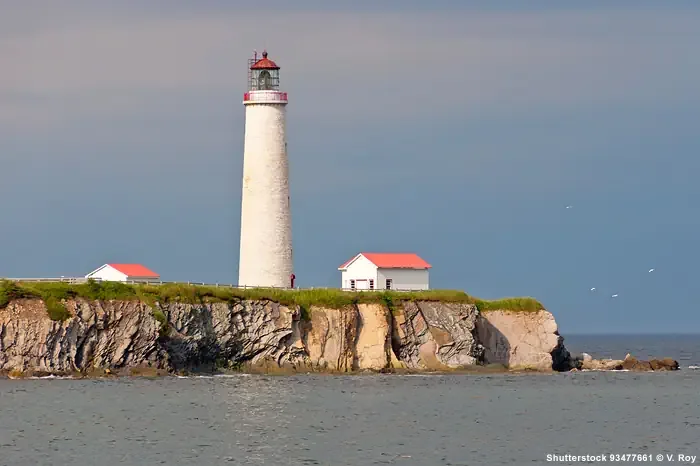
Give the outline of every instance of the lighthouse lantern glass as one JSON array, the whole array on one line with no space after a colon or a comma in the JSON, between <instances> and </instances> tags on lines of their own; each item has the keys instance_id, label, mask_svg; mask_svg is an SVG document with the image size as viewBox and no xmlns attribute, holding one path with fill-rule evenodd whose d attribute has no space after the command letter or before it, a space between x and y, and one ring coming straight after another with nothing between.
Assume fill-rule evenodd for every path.
<instances>
[{"instance_id":1,"label":"lighthouse lantern glass","mask_svg":"<svg viewBox=\"0 0 700 466\"><path fill-rule=\"evenodd\" d=\"M279 91L279 70L271 69L262 69L260 70L252 70L251 77L249 84L249 91L264 90L270 90Z\"/></svg>"}]
</instances>

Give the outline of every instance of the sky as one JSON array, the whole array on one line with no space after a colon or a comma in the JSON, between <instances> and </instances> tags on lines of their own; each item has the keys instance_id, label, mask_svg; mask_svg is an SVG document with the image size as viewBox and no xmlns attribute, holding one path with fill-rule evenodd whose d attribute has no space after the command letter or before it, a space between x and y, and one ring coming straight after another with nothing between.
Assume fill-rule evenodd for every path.
<instances>
[{"instance_id":1,"label":"sky","mask_svg":"<svg viewBox=\"0 0 700 466\"><path fill-rule=\"evenodd\" d=\"M229 0L78 1L0 0L0 277L82 276L106 262L139 262L157 271L166 280L236 283L237 276L246 68L251 51L265 49L281 67L281 87L289 93L287 113L295 269L299 286L340 286L339 265L358 252L415 252L431 263L431 288L460 288L478 297L535 296L555 315L561 333L700 333L700 313L693 307L698 273L700 134L700 6L697 2L605 1L570 2L508 0L496 6L474 1L402 0L337 2L268 0L265 5Z\"/></svg>"}]
</instances>

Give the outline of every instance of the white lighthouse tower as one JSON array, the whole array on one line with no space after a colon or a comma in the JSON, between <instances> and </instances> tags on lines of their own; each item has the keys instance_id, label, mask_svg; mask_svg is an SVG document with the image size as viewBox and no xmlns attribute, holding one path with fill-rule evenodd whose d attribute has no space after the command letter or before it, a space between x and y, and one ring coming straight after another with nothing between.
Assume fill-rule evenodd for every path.
<instances>
[{"instance_id":1,"label":"white lighthouse tower","mask_svg":"<svg viewBox=\"0 0 700 466\"><path fill-rule=\"evenodd\" d=\"M244 95L245 115L245 129L239 266L238 286L265 287L293 287L293 264L289 180L285 122L287 99L287 93L279 90L279 66L268 58L266 50L259 58L256 52L249 61L248 90Z\"/></svg>"}]
</instances>

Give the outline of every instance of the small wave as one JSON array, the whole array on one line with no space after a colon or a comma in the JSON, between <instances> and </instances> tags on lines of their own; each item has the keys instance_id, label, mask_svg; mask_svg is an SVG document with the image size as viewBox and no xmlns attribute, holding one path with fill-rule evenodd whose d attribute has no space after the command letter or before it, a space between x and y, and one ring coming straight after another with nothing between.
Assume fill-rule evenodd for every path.
<instances>
[{"instance_id":1,"label":"small wave","mask_svg":"<svg viewBox=\"0 0 700 466\"><path fill-rule=\"evenodd\" d=\"M76 378L72 376L62 376L52 375L48 375L46 376L34 376L26 377L26 379L33 380L47 380L51 379L62 380L71 380Z\"/></svg>"},{"instance_id":2,"label":"small wave","mask_svg":"<svg viewBox=\"0 0 700 466\"><path fill-rule=\"evenodd\" d=\"M181 379L204 379L225 378L229 378L248 377L252 374L243 374L224 374L202 375L195 375L187 376L177 375L176 378Z\"/></svg>"},{"instance_id":3,"label":"small wave","mask_svg":"<svg viewBox=\"0 0 700 466\"><path fill-rule=\"evenodd\" d=\"M620 370L612 369L581 369L580 372L630 372L630 370L628 369L618 369Z\"/></svg>"},{"instance_id":4,"label":"small wave","mask_svg":"<svg viewBox=\"0 0 700 466\"><path fill-rule=\"evenodd\" d=\"M695 365L691 365L686 368L693 370L697 370L700 369L700 366Z\"/></svg>"}]
</instances>

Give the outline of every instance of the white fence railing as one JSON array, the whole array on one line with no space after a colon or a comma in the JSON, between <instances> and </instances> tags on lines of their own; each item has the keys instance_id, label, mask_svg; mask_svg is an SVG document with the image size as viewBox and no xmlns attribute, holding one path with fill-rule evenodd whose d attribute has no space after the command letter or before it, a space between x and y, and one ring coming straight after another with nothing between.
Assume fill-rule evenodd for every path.
<instances>
[{"instance_id":1,"label":"white fence railing","mask_svg":"<svg viewBox=\"0 0 700 466\"><path fill-rule=\"evenodd\" d=\"M137 284L160 285L171 284L193 286L200 286L229 288L240 289L271 289L290 290L293 288L287 287L260 287L219 283L191 282L164 281L136 280L128 280L119 283L132 284ZM0 281L5 280L13 282L38 283L54 283L83 284L87 283L88 279L84 277L65 277L43 278L6 278L0 277ZM325 287L295 287L294 290L330 290L354 292L369 292L384 291L405 292L428 291L426 290L404 289L392 288L391 290L379 289L365 289L347 288ZM108 281L100 279L92 279L97 282Z\"/></svg>"}]
</instances>

